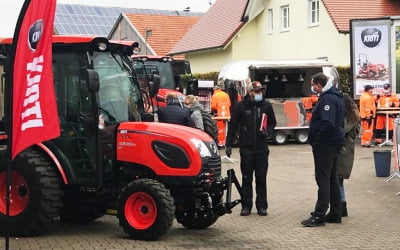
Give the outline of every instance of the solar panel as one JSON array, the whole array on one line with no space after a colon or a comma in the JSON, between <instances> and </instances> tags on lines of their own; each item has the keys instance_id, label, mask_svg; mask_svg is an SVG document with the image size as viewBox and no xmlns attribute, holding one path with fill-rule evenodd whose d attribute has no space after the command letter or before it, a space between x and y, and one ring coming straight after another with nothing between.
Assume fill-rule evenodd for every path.
<instances>
[{"instance_id":1,"label":"solar panel","mask_svg":"<svg viewBox=\"0 0 400 250\"><path fill-rule=\"evenodd\" d=\"M85 35L90 35L107 37L117 19L121 13L150 14L170 15L193 16L200 16L204 13L194 12L159 10L128 8L116 7L106 7L72 4L57 4L56 13L54 23L55 28L59 35L74 35L78 34Z\"/></svg>"}]
</instances>

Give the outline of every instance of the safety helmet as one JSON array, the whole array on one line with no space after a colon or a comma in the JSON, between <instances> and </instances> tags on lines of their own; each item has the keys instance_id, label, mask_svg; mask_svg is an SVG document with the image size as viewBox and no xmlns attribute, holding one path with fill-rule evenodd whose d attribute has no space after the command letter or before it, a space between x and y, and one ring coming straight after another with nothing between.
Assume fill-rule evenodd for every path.
<instances>
[{"instance_id":1,"label":"safety helmet","mask_svg":"<svg viewBox=\"0 0 400 250\"><path fill-rule=\"evenodd\" d=\"M390 95L391 91L390 88L390 84L387 83L383 85L383 93L386 95Z\"/></svg>"}]
</instances>

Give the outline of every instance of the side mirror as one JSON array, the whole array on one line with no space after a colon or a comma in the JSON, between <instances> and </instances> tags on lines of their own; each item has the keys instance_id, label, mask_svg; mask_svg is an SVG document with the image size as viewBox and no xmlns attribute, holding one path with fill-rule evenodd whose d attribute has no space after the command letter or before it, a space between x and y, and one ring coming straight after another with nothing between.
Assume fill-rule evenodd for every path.
<instances>
[{"instance_id":1,"label":"side mirror","mask_svg":"<svg viewBox=\"0 0 400 250\"><path fill-rule=\"evenodd\" d=\"M187 83L187 87L186 92L187 94L191 94L197 96L198 94L198 80L196 79L190 79Z\"/></svg>"},{"instance_id":2,"label":"side mirror","mask_svg":"<svg viewBox=\"0 0 400 250\"><path fill-rule=\"evenodd\" d=\"M189 61L185 61L185 70L186 74L192 74L191 69L191 67Z\"/></svg>"},{"instance_id":3,"label":"side mirror","mask_svg":"<svg viewBox=\"0 0 400 250\"><path fill-rule=\"evenodd\" d=\"M99 75L97 71L92 69L86 69L85 72L85 79L87 83L87 86L90 92L95 93L96 93L99 91L100 87L100 82Z\"/></svg>"},{"instance_id":4,"label":"side mirror","mask_svg":"<svg viewBox=\"0 0 400 250\"><path fill-rule=\"evenodd\" d=\"M152 98L156 96L159 90L160 86L160 76L157 74L153 74L151 78L152 78L152 81L149 81L149 96Z\"/></svg>"}]
</instances>

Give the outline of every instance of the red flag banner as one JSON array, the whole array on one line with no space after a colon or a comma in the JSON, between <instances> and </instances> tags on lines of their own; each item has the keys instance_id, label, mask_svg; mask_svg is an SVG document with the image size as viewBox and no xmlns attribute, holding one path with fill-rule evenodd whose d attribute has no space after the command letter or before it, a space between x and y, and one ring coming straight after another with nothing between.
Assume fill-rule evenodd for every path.
<instances>
[{"instance_id":1,"label":"red flag banner","mask_svg":"<svg viewBox=\"0 0 400 250\"><path fill-rule=\"evenodd\" d=\"M19 17L13 40L15 51L13 70L12 137L12 160L21 151L34 144L57 137L60 133L57 108L53 82L52 65L52 39L53 27L56 4L56 0L26 0Z\"/></svg>"}]
</instances>

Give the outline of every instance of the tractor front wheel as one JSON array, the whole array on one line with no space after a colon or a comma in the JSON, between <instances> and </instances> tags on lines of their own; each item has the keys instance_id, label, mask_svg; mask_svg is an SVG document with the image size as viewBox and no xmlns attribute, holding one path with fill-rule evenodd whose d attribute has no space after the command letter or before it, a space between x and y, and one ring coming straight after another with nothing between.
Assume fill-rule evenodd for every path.
<instances>
[{"instance_id":1,"label":"tractor front wheel","mask_svg":"<svg viewBox=\"0 0 400 250\"><path fill-rule=\"evenodd\" d=\"M123 229L127 233L134 239L141 240L155 240L166 233L172 225L174 218L175 207L174 202L169 190L161 183L151 179L138 179L130 183L122 190L120 195L118 198L118 211L117 215L119 220L119 224Z\"/></svg>"}]
</instances>

